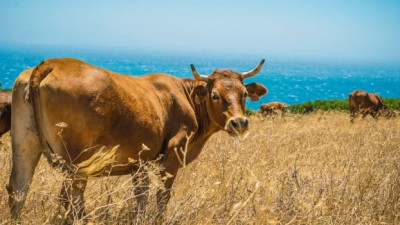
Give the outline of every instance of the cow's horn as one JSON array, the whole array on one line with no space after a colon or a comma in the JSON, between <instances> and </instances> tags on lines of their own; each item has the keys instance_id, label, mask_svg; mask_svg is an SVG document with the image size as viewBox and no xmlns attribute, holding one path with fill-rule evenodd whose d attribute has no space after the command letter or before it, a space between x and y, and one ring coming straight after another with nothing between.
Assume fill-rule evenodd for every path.
<instances>
[{"instance_id":1,"label":"cow's horn","mask_svg":"<svg viewBox=\"0 0 400 225\"><path fill-rule=\"evenodd\" d=\"M204 81L207 82L208 80L208 76L202 75L199 74L196 70L193 64L190 64L192 72L193 75L196 80Z\"/></svg>"},{"instance_id":2,"label":"cow's horn","mask_svg":"<svg viewBox=\"0 0 400 225\"><path fill-rule=\"evenodd\" d=\"M244 72L242 73L242 77L243 79L251 77L257 74L261 69L265 61L265 59L262 59L261 61L255 69L254 67L254 69L247 72Z\"/></svg>"}]
</instances>

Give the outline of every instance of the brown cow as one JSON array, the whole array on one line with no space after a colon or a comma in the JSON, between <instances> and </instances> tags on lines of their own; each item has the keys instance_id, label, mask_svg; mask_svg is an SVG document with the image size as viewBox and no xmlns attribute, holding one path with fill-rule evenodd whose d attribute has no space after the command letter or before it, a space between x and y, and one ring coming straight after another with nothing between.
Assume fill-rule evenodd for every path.
<instances>
[{"instance_id":1,"label":"brown cow","mask_svg":"<svg viewBox=\"0 0 400 225\"><path fill-rule=\"evenodd\" d=\"M12 92L8 92L0 91L0 137L5 133L9 131L11 127L11 108L12 96Z\"/></svg>"},{"instance_id":2,"label":"brown cow","mask_svg":"<svg viewBox=\"0 0 400 225\"><path fill-rule=\"evenodd\" d=\"M161 157L162 175L165 179L165 191L158 191L157 198L160 214L162 214L170 197L170 190L179 168L182 167L183 153L175 150L187 147L185 158L187 164L197 158L206 142L214 132L222 130L233 136L241 135L248 130L248 119L244 116L246 97L251 96L255 98L264 95L267 91L263 85L255 83L247 85L243 84L244 79L254 76L261 70L264 60L253 70L241 73L226 69L216 70L209 76L199 75L194 66L190 65L195 80L178 78L165 74L153 74L137 77L118 74L114 72L96 67L75 59L66 58L45 60L33 69L29 69L21 73L14 84L12 113L12 170L7 188L9 195L9 202L13 218L17 217L24 203L35 168L42 154L51 161L67 170L74 168L75 175L71 175L72 185L64 181L60 196L65 207L74 209L78 217L84 216L83 194L89 176L115 175L131 174L138 169L137 160L150 161ZM139 206L145 205L145 188L134 188ZM110 153L112 157L111 164L101 164L102 160L110 162ZM147 146L150 150L141 152L143 145Z\"/></svg>"},{"instance_id":3,"label":"brown cow","mask_svg":"<svg viewBox=\"0 0 400 225\"><path fill-rule=\"evenodd\" d=\"M364 119L364 117L370 114L374 118L378 115L379 111L380 111L387 108L381 97L378 94L374 93L369 93L362 90L356 90L349 94L349 101L350 117L355 118L357 113L361 113Z\"/></svg>"},{"instance_id":4,"label":"brown cow","mask_svg":"<svg viewBox=\"0 0 400 225\"><path fill-rule=\"evenodd\" d=\"M264 115L262 114L269 115L283 115L285 112L286 107L290 106L282 102L270 102L261 105L258 111L259 114Z\"/></svg>"}]
</instances>

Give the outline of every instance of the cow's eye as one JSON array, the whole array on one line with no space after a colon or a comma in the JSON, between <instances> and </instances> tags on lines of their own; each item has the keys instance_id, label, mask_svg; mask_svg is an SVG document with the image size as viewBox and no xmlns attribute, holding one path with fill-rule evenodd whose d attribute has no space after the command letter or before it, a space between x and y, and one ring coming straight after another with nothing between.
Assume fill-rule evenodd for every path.
<instances>
[{"instance_id":1,"label":"cow's eye","mask_svg":"<svg viewBox=\"0 0 400 225\"><path fill-rule=\"evenodd\" d=\"M218 100L219 98L218 94L216 92L212 92L211 97L213 100Z\"/></svg>"}]
</instances>

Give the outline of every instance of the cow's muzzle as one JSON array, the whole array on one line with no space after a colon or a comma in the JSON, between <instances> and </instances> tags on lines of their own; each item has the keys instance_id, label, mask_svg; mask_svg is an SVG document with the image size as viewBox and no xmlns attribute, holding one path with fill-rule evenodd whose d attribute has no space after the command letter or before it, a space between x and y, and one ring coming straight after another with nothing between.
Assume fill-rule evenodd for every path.
<instances>
[{"instance_id":1,"label":"cow's muzzle","mask_svg":"<svg viewBox=\"0 0 400 225\"><path fill-rule=\"evenodd\" d=\"M230 135L235 136L242 134L246 131L248 130L248 119L245 117L235 117L229 119L226 124L225 129Z\"/></svg>"}]
</instances>

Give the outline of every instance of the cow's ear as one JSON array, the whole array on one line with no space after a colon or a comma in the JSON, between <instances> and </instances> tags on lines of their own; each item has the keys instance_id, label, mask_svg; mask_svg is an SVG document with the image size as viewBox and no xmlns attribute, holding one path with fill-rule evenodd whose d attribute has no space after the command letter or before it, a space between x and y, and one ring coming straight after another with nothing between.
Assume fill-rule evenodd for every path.
<instances>
[{"instance_id":1,"label":"cow's ear","mask_svg":"<svg viewBox=\"0 0 400 225\"><path fill-rule=\"evenodd\" d=\"M199 104L205 100L207 95L207 90L206 86L200 85L198 85L192 90L191 95L192 100L194 100L196 104Z\"/></svg>"},{"instance_id":2,"label":"cow's ear","mask_svg":"<svg viewBox=\"0 0 400 225\"><path fill-rule=\"evenodd\" d=\"M248 93L248 97L250 97L251 101L258 101L260 97L266 94L267 94L268 90L264 85L257 83L252 83L245 85L246 88Z\"/></svg>"}]
</instances>

